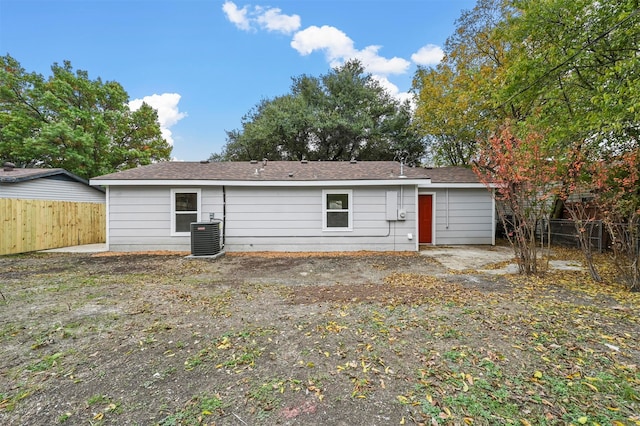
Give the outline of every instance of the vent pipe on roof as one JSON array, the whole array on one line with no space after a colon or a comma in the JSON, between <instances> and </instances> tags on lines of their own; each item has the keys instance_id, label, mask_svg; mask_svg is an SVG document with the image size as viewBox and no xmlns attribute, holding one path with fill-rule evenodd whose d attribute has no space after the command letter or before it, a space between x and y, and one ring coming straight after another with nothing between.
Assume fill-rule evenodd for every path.
<instances>
[{"instance_id":1,"label":"vent pipe on roof","mask_svg":"<svg viewBox=\"0 0 640 426\"><path fill-rule=\"evenodd\" d=\"M3 170L7 172L10 172L14 170L15 168L15 164L10 162L5 162L3 166Z\"/></svg>"},{"instance_id":2,"label":"vent pipe on roof","mask_svg":"<svg viewBox=\"0 0 640 426\"><path fill-rule=\"evenodd\" d=\"M404 173L404 165L402 160L400 163L400 173L399 178L406 178L406 175Z\"/></svg>"},{"instance_id":3,"label":"vent pipe on roof","mask_svg":"<svg viewBox=\"0 0 640 426\"><path fill-rule=\"evenodd\" d=\"M263 158L263 167L264 167L266 166L268 161L267 158Z\"/></svg>"}]
</instances>

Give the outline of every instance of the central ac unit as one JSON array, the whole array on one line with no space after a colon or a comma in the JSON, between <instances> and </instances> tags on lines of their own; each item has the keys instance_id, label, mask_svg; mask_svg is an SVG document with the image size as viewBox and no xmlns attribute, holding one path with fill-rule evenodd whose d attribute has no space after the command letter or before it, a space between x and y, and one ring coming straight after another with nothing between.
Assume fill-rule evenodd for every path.
<instances>
[{"instance_id":1,"label":"central ac unit","mask_svg":"<svg viewBox=\"0 0 640 426\"><path fill-rule=\"evenodd\" d=\"M220 239L220 221L212 221L210 222L195 222L190 224L191 236L191 254L194 256L212 256L220 253L221 248Z\"/></svg>"}]
</instances>

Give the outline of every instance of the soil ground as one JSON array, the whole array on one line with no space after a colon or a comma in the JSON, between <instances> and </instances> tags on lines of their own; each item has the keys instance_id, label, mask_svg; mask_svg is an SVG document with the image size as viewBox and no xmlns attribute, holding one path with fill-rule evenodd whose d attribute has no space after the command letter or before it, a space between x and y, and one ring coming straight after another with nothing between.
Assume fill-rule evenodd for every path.
<instances>
[{"instance_id":1,"label":"soil ground","mask_svg":"<svg viewBox=\"0 0 640 426\"><path fill-rule=\"evenodd\" d=\"M375 253L325 254L230 254L214 260L186 259L183 254L161 253L118 254L40 253L0 257L0 425L100 424L119 425L164 425L187 424L253 425L522 424L640 424L640 348L639 299L612 283L596 289L581 271L552 272L542 279L479 272L477 268L498 269L503 263L448 267L434 255Z\"/></svg>"}]
</instances>

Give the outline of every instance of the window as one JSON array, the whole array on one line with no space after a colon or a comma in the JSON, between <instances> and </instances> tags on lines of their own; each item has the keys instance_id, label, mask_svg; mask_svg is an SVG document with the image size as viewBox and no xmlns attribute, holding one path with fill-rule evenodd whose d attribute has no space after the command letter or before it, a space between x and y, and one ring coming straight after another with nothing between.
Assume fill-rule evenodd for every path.
<instances>
[{"instance_id":1,"label":"window","mask_svg":"<svg viewBox=\"0 0 640 426\"><path fill-rule=\"evenodd\" d=\"M323 190L323 229L329 231L333 230L338 231L348 231L352 230L352 194L351 190Z\"/></svg>"},{"instance_id":2,"label":"window","mask_svg":"<svg viewBox=\"0 0 640 426\"><path fill-rule=\"evenodd\" d=\"M200 208L201 202L199 189L171 189L171 205L172 209L171 218L171 235L188 235L190 232L190 223L197 222L200 215Z\"/></svg>"}]
</instances>

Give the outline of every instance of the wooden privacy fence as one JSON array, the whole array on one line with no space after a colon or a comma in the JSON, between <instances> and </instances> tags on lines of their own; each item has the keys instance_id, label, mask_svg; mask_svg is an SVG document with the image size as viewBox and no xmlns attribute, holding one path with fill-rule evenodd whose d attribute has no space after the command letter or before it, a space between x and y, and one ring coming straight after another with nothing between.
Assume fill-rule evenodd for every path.
<instances>
[{"instance_id":1,"label":"wooden privacy fence","mask_svg":"<svg viewBox=\"0 0 640 426\"><path fill-rule=\"evenodd\" d=\"M0 199L0 255L20 253L61 247L106 242L106 205L102 203L92 203L46 200Z\"/></svg>"}]
</instances>

